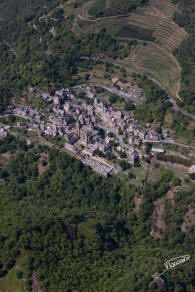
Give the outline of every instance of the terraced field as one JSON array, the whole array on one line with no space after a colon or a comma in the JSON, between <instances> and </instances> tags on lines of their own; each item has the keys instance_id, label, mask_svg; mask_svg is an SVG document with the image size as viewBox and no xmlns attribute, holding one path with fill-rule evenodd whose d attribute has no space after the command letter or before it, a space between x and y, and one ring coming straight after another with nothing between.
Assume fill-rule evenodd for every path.
<instances>
[{"instance_id":1,"label":"terraced field","mask_svg":"<svg viewBox=\"0 0 195 292\"><path fill-rule=\"evenodd\" d=\"M154 35L157 41L158 42L170 52L174 51L180 44L187 35L187 33L181 28L179 28L177 24L172 20L173 12L173 5L167 5L167 14L165 14L162 8L162 4L164 1L164 6L166 6L165 4L170 2L167 0L150 0L150 6L146 8L140 10L133 14L128 17L128 23L136 25L142 27L154 30ZM159 2L159 8L156 7ZM154 4L156 6L151 6Z\"/></svg>"},{"instance_id":2,"label":"terraced field","mask_svg":"<svg viewBox=\"0 0 195 292\"><path fill-rule=\"evenodd\" d=\"M169 54L159 46L148 42L146 46L138 46L137 48L129 60L130 65L135 71L154 76L165 88L170 89L169 91L173 94L178 91L179 86L180 70L179 64L178 64L176 59L170 54Z\"/></svg>"},{"instance_id":3,"label":"terraced field","mask_svg":"<svg viewBox=\"0 0 195 292\"><path fill-rule=\"evenodd\" d=\"M75 32L79 33L92 32L97 32L104 28L116 38L124 38L124 34L120 36L120 28L130 26L138 27L143 30L144 35L144 30L153 31L153 41L150 39L140 38L141 33L137 36L125 35L125 39L138 38L140 41L136 49L130 53L126 60L117 60L141 73L147 74L158 80L167 91L172 95L179 98L180 84L180 77L181 69L179 64L173 53L174 51L188 35L183 28L180 28L173 20L173 16L177 8L168 0L149 0L149 4L143 7L137 8L135 12L124 15L94 18L88 15L89 5L95 1L87 2L82 8L76 18L75 27Z\"/></svg>"},{"instance_id":4,"label":"terraced field","mask_svg":"<svg viewBox=\"0 0 195 292\"><path fill-rule=\"evenodd\" d=\"M179 98L181 68L177 60L173 55L174 50L178 47L187 35L187 33L172 20L173 15L177 8L167 0L150 0L148 7L140 10L128 17L128 23L136 25L144 28L153 29L154 31L153 35L156 39L154 43L149 43L145 46L138 49L132 56L130 61L135 68L141 72L150 74L158 80L168 90L170 94Z\"/></svg>"}]
</instances>

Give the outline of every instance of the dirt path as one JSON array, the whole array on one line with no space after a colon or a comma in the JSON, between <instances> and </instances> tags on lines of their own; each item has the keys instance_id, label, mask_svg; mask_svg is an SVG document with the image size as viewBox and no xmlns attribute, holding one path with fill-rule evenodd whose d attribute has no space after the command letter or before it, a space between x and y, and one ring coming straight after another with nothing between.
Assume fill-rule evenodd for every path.
<instances>
[{"instance_id":1,"label":"dirt path","mask_svg":"<svg viewBox=\"0 0 195 292\"><path fill-rule=\"evenodd\" d=\"M31 277L32 281L32 292L42 292L42 290L37 277L35 273L35 271L32 275L32 279Z\"/></svg>"},{"instance_id":2,"label":"dirt path","mask_svg":"<svg viewBox=\"0 0 195 292\"><path fill-rule=\"evenodd\" d=\"M158 200L154 202L155 208L153 215L153 227L150 233L151 236L155 238L161 239L164 234L167 230L167 226L165 221L165 217L166 201L163 199L158 199Z\"/></svg>"},{"instance_id":3,"label":"dirt path","mask_svg":"<svg viewBox=\"0 0 195 292\"><path fill-rule=\"evenodd\" d=\"M115 19L121 17L127 17L131 15L131 13L126 13L128 14L124 14L118 15L110 16L98 18L91 18L90 15L88 19L88 17L84 17L80 15L79 15L82 20L84 21L88 21L97 22L97 23L102 21Z\"/></svg>"},{"instance_id":4,"label":"dirt path","mask_svg":"<svg viewBox=\"0 0 195 292\"><path fill-rule=\"evenodd\" d=\"M182 100L179 94L181 87L181 74L180 74L178 82L178 88L176 92L176 98L177 98L182 101Z\"/></svg>"},{"instance_id":5,"label":"dirt path","mask_svg":"<svg viewBox=\"0 0 195 292\"><path fill-rule=\"evenodd\" d=\"M146 176L143 183L142 188L143 191L145 185L146 185L148 179L150 167L150 163L148 163L147 167L147 171Z\"/></svg>"},{"instance_id":6,"label":"dirt path","mask_svg":"<svg viewBox=\"0 0 195 292\"><path fill-rule=\"evenodd\" d=\"M76 16L72 27L71 30L72 31L75 33L76 33L74 29L75 29L75 27L77 20L79 16L80 15Z\"/></svg>"},{"instance_id":7,"label":"dirt path","mask_svg":"<svg viewBox=\"0 0 195 292\"><path fill-rule=\"evenodd\" d=\"M18 55L16 51L7 41L3 40L4 43L10 50L15 57L18 58Z\"/></svg>"},{"instance_id":8,"label":"dirt path","mask_svg":"<svg viewBox=\"0 0 195 292\"><path fill-rule=\"evenodd\" d=\"M184 219L183 223L181 227L182 232L186 234L189 232L189 228L193 226L194 224L195 226L195 212L193 208L191 208L193 207L189 205L188 208L188 210L184 217Z\"/></svg>"}]
</instances>

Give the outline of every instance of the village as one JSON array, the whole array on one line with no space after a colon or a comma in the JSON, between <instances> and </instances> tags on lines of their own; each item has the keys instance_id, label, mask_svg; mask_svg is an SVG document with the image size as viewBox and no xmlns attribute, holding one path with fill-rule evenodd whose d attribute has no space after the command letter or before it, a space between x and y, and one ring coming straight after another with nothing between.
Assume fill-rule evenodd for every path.
<instances>
[{"instance_id":1,"label":"village","mask_svg":"<svg viewBox=\"0 0 195 292\"><path fill-rule=\"evenodd\" d=\"M13 115L23 118L27 120L26 127L27 131L34 131L41 136L49 136L53 137L60 136L65 138L64 148L76 154L81 159L83 163L89 165L99 174L107 177L109 174L116 171L111 163L97 155L101 152L104 156L110 153L114 153L119 160L122 157L126 158L127 162L134 164L137 159L141 158L144 154L142 144L148 142L159 142L163 139L165 141L170 141L169 135L168 131L164 129L161 136L154 131L149 123L144 130L130 114L125 114L121 111L117 110L110 106L95 94L93 83L88 85L82 85L72 88L57 90L53 96L46 92L42 93L42 98L50 108L49 112L47 116L43 113L29 107L19 107L9 106L2 116ZM0 135L5 136L7 131L5 127L1 126ZM153 152L164 152L164 149L153 148ZM33 95L33 87L29 90ZM21 127L20 122L17 127Z\"/></svg>"}]
</instances>

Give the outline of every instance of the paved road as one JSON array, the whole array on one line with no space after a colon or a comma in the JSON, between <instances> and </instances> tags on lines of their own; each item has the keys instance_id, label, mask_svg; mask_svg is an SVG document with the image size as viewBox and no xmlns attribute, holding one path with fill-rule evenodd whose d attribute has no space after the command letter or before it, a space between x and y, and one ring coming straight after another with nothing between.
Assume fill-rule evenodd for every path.
<instances>
[{"instance_id":1,"label":"paved road","mask_svg":"<svg viewBox=\"0 0 195 292\"><path fill-rule=\"evenodd\" d=\"M195 147L193 146L188 145L179 143L172 141L173 142L169 141L171 142L165 140L162 140L158 141L153 141L155 142L151 141L147 141L151 143L165 144L169 144L176 145L181 147L188 148L195 150ZM146 140L145 142L147 142Z\"/></svg>"},{"instance_id":2,"label":"paved road","mask_svg":"<svg viewBox=\"0 0 195 292\"><path fill-rule=\"evenodd\" d=\"M110 92L118 95L126 99L130 99L133 103L138 104L142 103L140 102L142 101L138 100L139 99L134 96L136 95L130 94L132 95L122 92L124 91L119 90L115 87L110 88L110 87L102 85L98 85L96 86L101 87Z\"/></svg>"},{"instance_id":3,"label":"paved road","mask_svg":"<svg viewBox=\"0 0 195 292\"><path fill-rule=\"evenodd\" d=\"M143 141L143 143L148 143L146 142L161 144L170 144L175 145L186 148L195 150L195 147L193 146L188 145L179 143L172 141L161 140L159 141ZM121 146L124 148L128 148L127 149L132 151L132 148L134 147L130 147L124 143L122 138L114 129L109 127L105 125L103 126L104 130L106 130L110 132L113 132L119 141ZM136 150L139 152L137 149Z\"/></svg>"},{"instance_id":4,"label":"paved road","mask_svg":"<svg viewBox=\"0 0 195 292\"><path fill-rule=\"evenodd\" d=\"M132 151L133 148L134 150L134 148L129 146L123 142L122 136L119 135L116 130L104 124L102 127L103 128L109 132L110 132L114 133L118 140L119 140L120 144L123 148L126 148ZM191 149L195 150L195 147L193 146L188 145L179 143L172 141L161 140L159 141L143 141L143 143L148 143L146 142L161 144L169 144L176 145L182 147Z\"/></svg>"},{"instance_id":5,"label":"paved road","mask_svg":"<svg viewBox=\"0 0 195 292\"><path fill-rule=\"evenodd\" d=\"M30 121L31 122L35 121L32 119L32 118L17 114L13 113L9 113L11 114L6 114L2 116L0 116L0 118L2 118L7 117L11 115L25 119Z\"/></svg>"},{"instance_id":6,"label":"paved road","mask_svg":"<svg viewBox=\"0 0 195 292\"><path fill-rule=\"evenodd\" d=\"M136 98L132 93L132 95L122 92L124 91L119 90L115 87L110 87L99 84L95 84L95 86L103 88L108 91L112 93L114 93L126 99L129 99L136 104L140 104L141 102L140 100ZM78 88L82 89L83 86L87 86L87 84L83 84L81 85L77 85L71 88Z\"/></svg>"},{"instance_id":7,"label":"paved road","mask_svg":"<svg viewBox=\"0 0 195 292\"><path fill-rule=\"evenodd\" d=\"M187 116L193 119L195 119L195 115L189 113L184 111L176 104L175 100L174 100L170 98L169 99L169 100L172 104L174 109L176 110L174 111L180 111L182 114Z\"/></svg>"},{"instance_id":8,"label":"paved road","mask_svg":"<svg viewBox=\"0 0 195 292\"><path fill-rule=\"evenodd\" d=\"M159 81L149 75L143 74L130 68L118 63L112 62L112 63L104 59L100 59L95 57L81 57L81 59L90 59L96 61L100 61L106 63L110 63L110 64L118 67L123 68L128 72L134 73L138 75L143 75L147 76L147 78L151 80L155 83L160 87L165 90Z\"/></svg>"}]
</instances>

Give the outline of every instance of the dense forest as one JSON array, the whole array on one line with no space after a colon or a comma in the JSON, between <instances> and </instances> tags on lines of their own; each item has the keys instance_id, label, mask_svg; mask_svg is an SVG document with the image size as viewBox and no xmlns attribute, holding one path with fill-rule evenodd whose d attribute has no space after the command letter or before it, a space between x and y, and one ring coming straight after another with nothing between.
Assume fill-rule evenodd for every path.
<instances>
[{"instance_id":1,"label":"dense forest","mask_svg":"<svg viewBox=\"0 0 195 292\"><path fill-rule=\"evenodd\" d=\"M182 217L194 193L189 191L176 194L174 201L175 208L167 205L166 219L169 224L169 231L160 239L152 238L149 234L151 229L154 200L163 197L172 185L180 184L171 171L163 169L157 182L147 184L144 190L134 186L129 179L125 183L121 183L121 179L111 177L107 179L101 178L78 161L55 149L50 149L45 146L32 147L26 146L25 143L10 136L1 141L0 149L1 153L9 151L13 158L5 165L1 165L0 210L1 214L0 229L1 248L0 265L0 273L1 277L5 276L9 270L17 264L20 268L17 272L17 277L25 279L27 291L31 291L31 275L35 271L44 291L127 291L131 286L131 291L158 291L156 284L148 287L152 279L151 275L158 271L161 271L164 261L177 255L191 254L193 239L190 233L186 236L180 232ZM192 291L192 262L189 262L167 273L164 278L167 291ZM140 213L134 212L134 196L143 196ZM40 175L39 170L40 158L44 155L45 172Z\"/></svg>"},{"instance_id":2,"label":"dense forest","mask_svg":"<svg viewBox=\"0 0 195 292\"><path fill-rule=\"evenodd\" d=\"M41 8L46 7L50 9L66 1L58 0L28 0L28 6L25 1L17 0L1 0L0 5L0 14L1 20L4 24L4 22L8 23L14 19L19 18L23 19L24 17L28 17L30 20L30 16L37 13L40 9Z\"/></svg>"}]
</instances>

